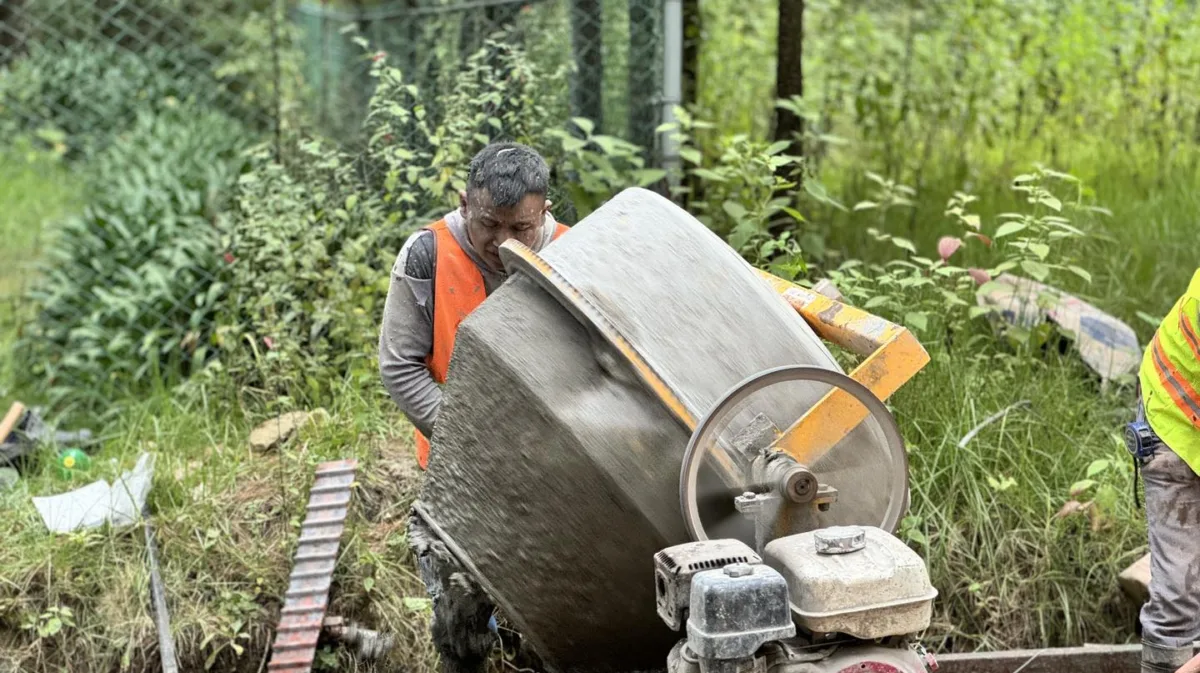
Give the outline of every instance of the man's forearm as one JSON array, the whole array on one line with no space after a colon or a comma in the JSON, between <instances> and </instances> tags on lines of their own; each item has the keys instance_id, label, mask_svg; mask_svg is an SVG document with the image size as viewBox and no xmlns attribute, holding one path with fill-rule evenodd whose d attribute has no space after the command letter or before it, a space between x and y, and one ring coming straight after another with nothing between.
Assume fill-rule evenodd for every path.
<instances>
[{"instance_id":1,"label":"man's forearm","mask_svg":"<svg viewBox=\"0 0 1200 673\"><path fill-rule=\"evenodd\" d=\"M425 359L432 347L432 325L429 307L431 282L405 276L404 271L407 249L399 257L391 275L391 281L385 305L379 345L379 364L382 381L391 398L418 430L427 437L431 436L443 394L426 366Z\"/></svg>"},{"instance_id":2,"label":"man's forearm","mask_svg":"<svg viewBox=\"0 0 1200 673\"><path fill-rule=\"evenodd\" d=\"M431 437L441 403L442 395L440 388L432 378L424 364L399 361L381 368L385 387L393 400L413 425L427 437Z\"/></svg>"}]
</instances>

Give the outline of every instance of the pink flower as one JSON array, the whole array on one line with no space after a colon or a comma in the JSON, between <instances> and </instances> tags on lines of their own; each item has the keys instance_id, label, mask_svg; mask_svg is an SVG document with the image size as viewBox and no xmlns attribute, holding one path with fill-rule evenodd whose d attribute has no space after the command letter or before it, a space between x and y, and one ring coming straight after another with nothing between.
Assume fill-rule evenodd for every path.
<instances>
[{"instance_id":1,"label":"pink flower","mask_svg":"<svg viewBox=\"0 0 1200 673\"><path fill-rule=\"evenodd\" d=\"M223 254L224 263L231 264L235 261L235 257L232 253L227 251Z\"/></svg>"},{"instance_id":2,"label":"pink flower","mask_svg":"<svg viewBox=\"0 0 1200 673\"><path fill-rule=\"evenodd\" d=\"M992 276L984 269L971 267L966 272L974 279L977 284L982 285L990 281Z\"/></svg>"},{"instance_id":3,"label":"pink flower","mask_svg":"<svg viewBox=\"0 0 1200 673\"><path fill-rule=\"evenodd\" d=\"M944 236L938 242L937 247L938 253L944 261L948 260L963 244L962 240L956 237Z\"/></svg>"},{"instance_id":4,"label":"pink flower","mask_svg":"<svg viewBox=\"0 0 1200 673\"><path fill-rule=\"evenodd\" d=\"M269 337L263 337L263 342L269 350L274 350L274 342L273 338Z\"/></svg>"}]
</instances>

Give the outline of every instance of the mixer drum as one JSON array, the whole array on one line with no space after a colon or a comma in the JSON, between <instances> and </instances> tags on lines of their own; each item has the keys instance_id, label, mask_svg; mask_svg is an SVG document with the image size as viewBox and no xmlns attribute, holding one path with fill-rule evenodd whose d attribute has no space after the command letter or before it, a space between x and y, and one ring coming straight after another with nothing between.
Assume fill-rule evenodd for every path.
<instances>
[{"instance_id":1,"label":"mixer drum","mask_svg":"<svg viewBox=\"0 0 1200 673\"><path fill-rule=\"evenodd\" d=\"M691 430L638 379L634 369L593 325L576 317L529 272L518 270L460 325L418 510L554 671L605 672L661 669L679 635L669 631L656 614L651 557L661 548L689 541L679 506L680 466ZM541 257L607 319L671 388L694 418L702 417L733 385L764 369L797 363L842 371L812 330L729 246L684 210L649 190L628 189L608 202L540 252ZM795 418L775 417L784 428Z\"/></svg>"}]
</instances>

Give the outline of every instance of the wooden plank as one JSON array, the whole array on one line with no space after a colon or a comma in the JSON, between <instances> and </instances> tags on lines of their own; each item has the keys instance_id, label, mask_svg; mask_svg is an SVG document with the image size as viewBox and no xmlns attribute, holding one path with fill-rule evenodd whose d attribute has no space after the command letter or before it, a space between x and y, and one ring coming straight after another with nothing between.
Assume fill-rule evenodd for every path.
<instances>
[{"instance_id":1,"label":"wooden plank","mask_svg":"<svg viewBox=\"0 0 1200 673\"><path fill-rule=\"evenodd\" d=\"M1124 570L1118 577L1119 586L1127 596L1138 605L1144 604L1149 598L1149 586L1151 573L1150 554L1147 553Z\"/></svg>"},{"instance_id":2,"label":"wooden plank","mask_svg":"<svg viewBox=\"0 0 1200 673\"><path fill-rule=\"evenodd\" d=\"M25 406L20 402L14 402L3 419L0 423L0 443L6 441L9 435L15 428L23 416L25 411Z\"/></svg>"},{"instance_id":3,"label":"wooden plank","mask_svg":"<svg viewBox=\"0 0 1200 673\"><path fill-rule=\"evenodd\" d=\"M935 655L939 666L938 673L1015 673L1018 669L1022 673L1136 673L1140 671L1141 645L1090 645L1081 647L1061 648L1049 648L1041 650L1021 650Z\"/></svg>"}]
</instances>

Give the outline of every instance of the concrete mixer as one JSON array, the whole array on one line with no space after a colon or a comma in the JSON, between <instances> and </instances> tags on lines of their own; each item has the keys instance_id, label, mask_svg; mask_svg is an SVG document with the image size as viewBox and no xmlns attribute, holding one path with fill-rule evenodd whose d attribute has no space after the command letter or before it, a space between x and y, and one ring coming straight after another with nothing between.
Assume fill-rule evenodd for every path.
<instances>
[{"instance_id":1,"label":"concrete mixer","mask_svg":"<svg viewBox=\"0 0 1200 673\"><path fill-rule=\"evenodd\" d=\"M511 277L459 326L425 483L413 510L533 646L549 671L595 673L666 670L676 673L817 673L853 671L916 673L937 667L912 637L928 626L935 592L921 558L892 535L908 503L906 450L894 419L882 401L925 365L929 356L905 329L755 269L700 222L668 200L644 189L624 190L539 253L509 241L500 252ZM848 376L823 340L865 358Z\"/></svg>"}]
</instances>

